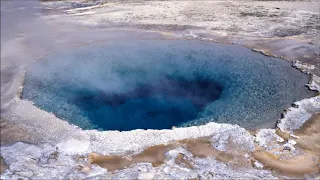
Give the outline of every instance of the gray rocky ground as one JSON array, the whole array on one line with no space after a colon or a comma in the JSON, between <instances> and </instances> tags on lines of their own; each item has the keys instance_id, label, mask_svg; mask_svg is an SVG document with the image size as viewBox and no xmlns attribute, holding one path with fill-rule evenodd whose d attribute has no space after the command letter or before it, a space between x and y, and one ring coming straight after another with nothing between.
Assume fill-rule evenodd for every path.
<instances>
[{"instance_id":1,"label":"gray rocky ground","mask_svg":"<svg viewBox=\"0 0 320 180\"><path fill-rule=\"evenodd\" d=\"M43 18L56 21L85 25L91 27L133 27L145 29L175 32L184 32L192 36L219 36L215 39L227 38L227 41L242 43L251 47L255 47L259 49L263 49L270 53L289 58L299 58L299 60L310 64L317 65L313 72L319 74L320 60L319 55L320 40L319 42L320 19L319 15L320 9L318 1L250 1L246 0L242 1L220 1L216 0L208 1L147 1L141 0L139 1L101 1L101 3L96 5L76 8L72 8L73 1L69 1L68 6L64 3L57 3L53 2L47 4L47 9L57 9L67 14L63 15L49 14Z\"/></svg>"}]
</instances>

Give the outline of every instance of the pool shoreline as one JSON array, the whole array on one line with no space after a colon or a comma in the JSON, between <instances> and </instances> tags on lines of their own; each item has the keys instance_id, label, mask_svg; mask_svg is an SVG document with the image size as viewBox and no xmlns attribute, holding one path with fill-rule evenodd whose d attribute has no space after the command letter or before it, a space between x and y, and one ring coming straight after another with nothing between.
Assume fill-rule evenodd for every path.
<instances>
[{"instance_id":1,"label":"pool shoreline","mask_svg":"<svg viewBox=\"0 0 320 180\"><path fill-rule=\"evenodd\" d=\"M103 155L110 155L127 156L129 151L134 154L141 152L146 148L162 144L166 144L185 139L196 139L201 137L214 136L224 129L233 128L242 128L236 125L210 123L206 125L196 127L180 128L176 128L172 130L137 130L121 132L115 131L107 131L101 132L94 130L83 130L62 120L57 118L52 114L47 113L40 110L29 102L18 98L20 94L18 94L14 101L13 106L19 106L24 109L31 106L35 114L41 113L43 118L50 118L52 122L61 121L62 129L68 129L69 133L65 133L61 136L57 134L60 138L48 141L44 139L34 144L37 146L43 144L51 144L50 146L59 148L59 152L72 156L79 154L86 154L92 152ZM310 102L312 103L320 101L319 96L314 98L301 100L301 102ZM308 72L306 73L310 75L310 84L317 84L312 77L318 77ZM295 137L291 132L286 130L291 128L281 129ZM301 126L306 119L297 122ZM294 112L304 111L304 109L298 109ZM4 149L10 149L10 146L6 147L4 145ZM117 142L116 149L114 142ZM286 121L284 118L282 121L282 123ZM150 137L154 137L151 142ZM111 141L104 138L113 139ZM144 139L143 137L148 137L148 139ZM91 141L92 138L97 140ZM308 108L308 104L304 107ZM316 90L319 92L319 89L313 89ZM250 135L246 138L252 137ZM111 147L107 144L113 145ZM13 144L12 148L15 148ZM74 147L78 147L75 150ZM65 139L61 141L60 139ZM309 105L313 105L309 103ZM277 126L279 126L278 122Z\"/></svg>"}]
</instances>

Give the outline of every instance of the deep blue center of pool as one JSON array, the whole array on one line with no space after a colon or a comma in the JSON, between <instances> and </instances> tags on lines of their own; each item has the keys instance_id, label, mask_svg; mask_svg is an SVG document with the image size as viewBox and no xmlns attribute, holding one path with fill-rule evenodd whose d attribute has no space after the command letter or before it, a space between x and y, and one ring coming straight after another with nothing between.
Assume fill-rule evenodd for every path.
<instances>
[{"instance_id":1,"label":"deep blue center of pool","mask_svg":"<svg viewBox=\"0 0 320 180\"><path fill-rule=\"evenodd\" d=\"M28 66L22 98L33 101L39 107L85 129L116 130L149 129L167 129L173 126L180 126L201 125L212 121L236 124L249 128L272 126L280 117L283 110L297 100L313 96L314 92L308 90L305 85L308 81L308 76L291 67L289 62L275 58L267 57L236 45L225 45L196 41L136 40L117 40L60 52L46 57L40 61Z\"/></svg>"}]
</instances>

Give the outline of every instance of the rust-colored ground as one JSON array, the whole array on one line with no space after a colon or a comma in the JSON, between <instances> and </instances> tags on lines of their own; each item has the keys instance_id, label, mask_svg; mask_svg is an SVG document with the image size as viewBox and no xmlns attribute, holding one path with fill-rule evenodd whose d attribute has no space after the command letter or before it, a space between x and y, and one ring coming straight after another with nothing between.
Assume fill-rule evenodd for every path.
<instances>
[{"instance_id":1,"label":"rust-colored ground","mask_svg":"<svg viewBox=\"0 0 320 180\"><path fill-rule=\"evenodd\" d=\"M113 156L112 155L108 156L99 155L95 153L91 153L89 156L89 162L92 164L96 164L111 171L123 169L133 164L142 162L146 162L151 163L155 167L163 164L165 159L165 155L168 151L177 147L183 147L185 148L196 157L214 157L219 161L229 163L236 166L247 167L251 167L251 162L241 154L244 152L239 153L233 152L225 152L219 151L215 149L211 146L209 137L202 137L204 138L189 139L171 143L167 145L159 145L148 148L138 154L127 157ZM175 159L176 163L184 167L193 168L192 162L185 157L185 155L180 153Z\"/></svg>"},{"instance_id":2,"label":"rust-colored ground","mask_svg":"<svg viewBox=\"0 0 320 180\"><path fill-rule=\"evenodd\" d=\"M262 150L258 150L253 153L254 158L263 163L266 167L270 169L278 172L285 175L294 177L298 176L302 176L305 174L320 174L320 166L319 168L320 162L320 114L316 114L309 119L302 127L293 133L301 138L294 140L298 143L294 146L304 153L300 155L294 156L288 159L284 160L280 160L279 157L269 152ZM288 134L277 131L277 134L284 138L286 141L289 137Z\"/></svg>"}]
</instances>

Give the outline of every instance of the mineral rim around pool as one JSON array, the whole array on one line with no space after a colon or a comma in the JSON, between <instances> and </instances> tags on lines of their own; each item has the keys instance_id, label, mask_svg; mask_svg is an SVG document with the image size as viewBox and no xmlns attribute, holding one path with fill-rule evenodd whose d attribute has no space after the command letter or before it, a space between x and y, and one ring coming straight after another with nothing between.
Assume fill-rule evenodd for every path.
<instances>
[{"instance_id":1,"label":"mineral rim around pool","mask_svg":"<svg viewBox=\"0 0 320 180\"><path fill-rule=\"evenodd\" d=\"M209 122L215 122L237 124L246 128L253 128L273 126L280 117L283 110L291 105L295 101L314 96L315 92L309 91L305 86L309 77L293 67L290 62L266 56L236 45L225 45L199 41L169 40L119 40L85 46L80 48L62 51L48 56L28 66L27 70L22 98L32 101L42 109L53 113L59 117L84 129L115 130L152 129L168 129L174 126L185 126L205 124Z\"/></svg>"}]
</instances>

